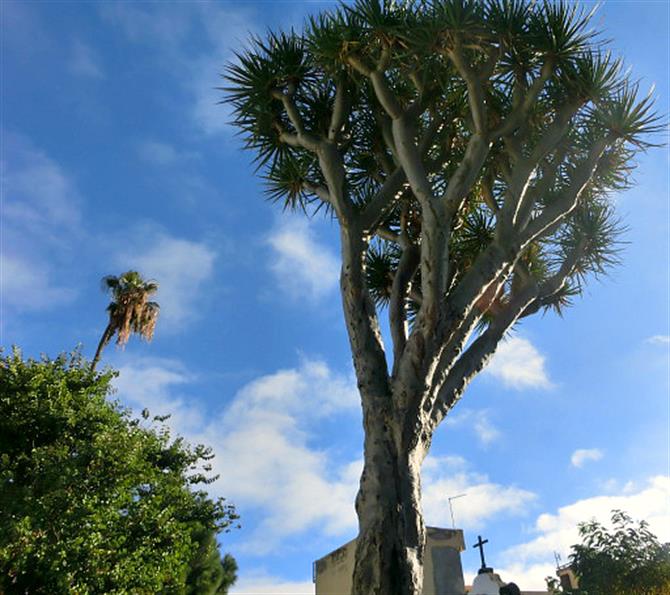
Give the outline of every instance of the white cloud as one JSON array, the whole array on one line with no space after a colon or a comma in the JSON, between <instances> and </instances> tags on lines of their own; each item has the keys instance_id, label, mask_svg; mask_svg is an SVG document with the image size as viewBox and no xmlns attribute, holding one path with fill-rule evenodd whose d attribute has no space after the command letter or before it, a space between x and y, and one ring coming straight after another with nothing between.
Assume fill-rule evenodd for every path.
<instances>
[{"instance_id":1,"label":"white cloud","mask_svg":"<svg viewBox=\"0 0 670 595\"><path fill-rule=\"evenodd\" d=\"M597 461L603 458L603 453L600 449L594 448L592 449L578 449L574 451L571 457L571 465L577 468L582 468L585 463L589 461Z\"/></svg>"},{"instance_id":2,"label":"white cloud","mask_svg":"<svg viewBox=\"0 0 670 595\"><path fill-rule=\"evenodd\" d=\"M342 411L357 412L357 393L353 379L333 373L322 361L304 360L298 368L283 370L260 378L244 386L218 421L205 432L206 442L217 441L215 466L222 478L216 483L223 493L248 505L254 505L265 510L264 520L247 545L248 549L273 548L282 536L298 533L317 523L326 534L342 535L356 527L353 504L360 470L360 462L352 461L343 465L333 465L326 452L312 446L313 435L311 429L318 418Z\"/></svg>"},{"instance_id":3,"label":"white cloud","mask_svg":"<svg viewBox=\"0 0 670 595\"><path fill-rule=\"evenodd\" d=\"M261 520L241 548L257 555L275 549L283 538L317 527L325 535L349 535L356 529L356 519L353 505L362 467L360 458L335 462L331 454L314 443L320 418L341 414L359 415L358 395L353 377L336 374L322 361L304 358L299 367L281 370L255 379L240 389L223 411L206 412L194 405L194 399L178 394L193 377L175 362L145 359L121 366L117 385L120 397L138 409L146 407L154 414L172 412L169 423L174 430L192 441L212 446L216 454L213 470L221 476L211 487L213 492L260 512ZM446 496L464 493L468 495L454 504L458 525L469 528L480 527L494 516L522 514L536 496L518 487L500 485L471 470L463 459L456 457L427 457L423 473L423 501L427 522L436 525L450 525Z\"/></svg>"},{"instance_id":4,"label":"white cloud","mask_svg":"<svg viewBox=\"0 0 670 595\"><path fill-rule=\"evenodd\" d=\"M666 335L655 335L646 339L645 342L655 345L666 345L670 344L670 336Z\"/></svg>"},{"instance_id":5,"label":"white cloud","mask_svg":"<svg viewBox=\"0 0 670 595\"><path fill-rule=\"evenodd\" d=\"M247 573L230 589L230 595L314 595L315 585L311 580L307 581L287 581L283 579L263 573Z\"/></svg>"},{"instance_id":6,"label":"white cloud","mask_svg":"<svg viewBox=\"0 0 670 595\"><path fill-rule=\"evenodd\" d=\"M445 420L445 424L449 426L468 426L472 428L482 445L487 446L500 438L500 432L490 420L490 412L487 410L480 410L462 409L455 413L448 415Z\"/></svg>"},{"instance_id":7,"label":"white cloud","mask_svg":"<svg viewBox=\"0 0 670 595\"><path fill-rule=\"evenodd\" d=\"M221 103L224 93L216 87L222 87L221 73L223 74L225 66L234 56L233 51L239 51L244 48L250 35L258 29L248 10L230 5L217 5L210 3L202 3L200 7L201 16L211 48L207 53L195 60L190 70L191 74L189 84L193 99L193 108L192 115L197 126L206 134L229 133L235 132L230 125L232 117L230 106L226 103Z\"/></svg>"},{"instance_id":8,"label":"white cloud","mask_svg":"<svg viewBox=\"0 0 670 595\"><path fill-rule=\"evenodd\" d=\"M0 253L0 284L1 302L3 307L7 306L19 310L37 310L48 309L57 305L72 301L77 293L71 288L54 286L48 269L40 263L31 261L5 253Z\"/></svg>"},{"instance_id":9,"label":"white cloud","mask_svg":"<svg viewBox=\"0 0 670 595\"><path fill-rule=\"evenodd\" d=\"M355 529L354 498L361 469L359 460L334 465L327 452L312 446L314 424L320 418L344 412L358 412L358 396L353 378L334 373L326 364L318 360L304 359L299 367L282 370L256 379L240 389L224 411L205 414L188 398L174 395L189 378L189 374L172 362L144 360L120 367L119 396L139 409L147 407L154 413L172 412L171 427L192 441L212 446L215 452L214 469L221 477L209 487L214 493L259 511L262 519L258 528L249 534L245 549L257 554L272 550L283 537L301 532L317 524L325 534L342 535Z\"/></svg>"},{"instance_id":10,"label":"white cloud","mask_svg":"<svg viewBox=\"0 0 670 595\"><path fill-rule=\"evenodd\" d=\"M173 146L167 143L153 140L146 140L138 144L138 154L141 159L149 163L156 165L164 166L178 164L182 164L197 157L197 153L180 151Z\"/></svg>"},{"instance_id":11,"label":"white cloud","mask_svg":"<svg viewBox=\"0 0 670 595\"><path fill-rule=\"evenodd\" d=\"M451 526L451 520L447 497L463 494L467 495L452 502L456 525L467 530L479 529L490 519L508 515L522 515L527 512L528 506L536 500L536 494L514 486L506 486L492 482L487 476L470 470L463 459L456 457L438 457L428 456L424 463L422 478L423 490L422 499L426 523L435 526Z\"/></svg>"},{"instance_id":12,"label":"white cloud","mask_svg":"<svg viewBox=\"0 0 670 595\"><path fill-rule=\"evenodd\" d=\"M323 297L337 287L339 274L339 261L329 249L315 239L313 230L305 219L295 218L283 218L269 235L268 242L273 250L273 258L270 266L280 287L291 296L297 298L309 298L313 300Z\"/></svg>"},{"instance_id":13,"label":"white cloud","mask_svg":"<svg viewBox=\"0 0 670 595\"><path fill-rule=\"evenodd\" d=\"M495 426L491 420L491 415L487 408L478 410L470 409L462 409L457 412L447 416L444 423L449 426L470 426L482 445L487 446L500 438L500 431Z\"/></svg>"},{"instance_id":14,"label":"white cloud","mask_svg":"<svg viewBox=\"0 0 670 595\"><path fill-rule=\"evenodd\" d=\"M206 413L196 399L178 394L193 377L177 363L165 360L143 359L121 366L118 380L119 396L138 409L146 407L154 414L172 412L169 423L174 430L192 441L212 446L215 453L214 470L221 477L209 488L216 494L258 511L261 519L257 527L249 532L241 549L259 555L272 551L287 537L313 528L327 535L343 536L356 530L354 500L362 467L361 458L337 462L329 452L315 445L317 420L339 414L360 415L355 378L334 373L323 361L304 358L299 366L259 377L243 386L221 412ZM535 494L517 487L501 485L470 469L466 461L457 456L427 457L422 474L424 511L427 524L451 526L446 497L464 493L468 495L453 503L458 526L468 529L480 528L491 519L507 515L522 515L535 500Z\"/></svg>"},{"instance_id":15,"label":"white cloud","mask_svg":"<svg viewBox=\"0 0 670 595\"><path fill-rule=\"evenodd\" d=\"M494 426L486 415L484 415L475 420L474 429L481 443L487 445L498 439L500 436L500 431Z\"/></svg>"},{"instance_id":16,"label":"white cloud","mask_svg":"<svg viewBox=\"0 0 670 595\"><path fill-rule=\"evenodd\" d=\"M85 77L101 79L104 75L100 63L99 58L92 48L78 40L73 43L71 58L69 65L70 72L76 75Z\"/></svg>"},{"instance_id":17,"label":"white cloud","mask_svg":"<svg viewBox=\"0 0 670 595\"><path fill-rule=\"evenodd\" d=\"M500 343L496 352L484 372L502 381L505 386L516 389L535 388L548 388L552 386L545 369L545 358L529 340L515 336L507 339Z\"/></svg>"},{"instance_id":18,"label":"white cloud","mask_svg":"<svg viewBox=\"0 0 670 595\"><path fill-rule=\"evenodd\" d=\"M172 236L162 231L140 225L132 234L127 246L116 258L116 264L124 270L136 269L146 278L156 279L160 286L155 298L161 307L158 332L165 330L169 332L182 328L189 322L197 318L197 308L202 295L203 286L212 276L216 255L215 251L204 242L197 242Z\"/></svg>"},{"instance_id":19,"label":"white cloud","mask_svg":"<svg viewBox=\"0 0 670 595\"><path fill-rule=\"evenodd\" d=\"M3 223L15 229L20 228L21 232L35 234L41 239L56 240L58 236L62 236L64 227L70 232L77 228L81 219L80 204L81 200L73 182L58 163L22 136L7 133L2 136L8 161L2 163L3 211Z\"/></svg>"},{"instance_id":20,"label":"white cloud","mask_svg":"<svg viewBox=\"0 0 670 595\"><path fill-rule=\"evenodd\" d=\"M228 106L219 104L224 93L216 88L221 86L221 75L227 62L233 57L233 52L240 50L257 27L250 8L230 3L202 3L172 4L159 10L146 9L137 5L117 3L113 5L104 5L102 9L103 16L121 29L131 41L148 45L153 50L163 66L185 88L190 100L190 116L195 127L201 132L207 134L231 133L233 129L229 125L231 114ZM193 55L184 42L191 35L197 36L203 48L201 53Z\"/></svg>"},{"instance_id":21,"label":"white cloud","mask_svg":"<svg viewBox=\"0 0 670 595\"><path fill-rule=\"evenodd\" d=\"M194 376L185 369L179 361L159 358L142 358L132 357L132 364L123 364L118 367L119 375L113 382L123 400L138 411L147 408L152 416L171 414L167 424L177 433L185 435L199 432L206 419L201 411L190 403L189 399L178 394L181 387L195 380Z\"/></svg>"},{"instance_id":22,"label":"white cloud","mask_svg":"<svg viewBox=\"0 0 670 595\"><path fill-rule=\"evenodd\" d=\"M181 45L190 29L191 23L188 17L188 11L184 11L182 6L172 4L165 7L160 10L146 11L137 4L108 3L101 5L101 13L104 18L120 28L129 39L134 42L147 42L158 45L163 49Z\"/></svg>"},{"instance_id":23,"label":"white cloud","mask_svg":"<svg viewBox=\"0 0 670 595\"><path fill-rule=\"evenodd\" d=\"M44 309L57 306L74 298L75 292L71 287L61 286L57 280L57 265L60 260L67 260L74 239L80 234L81 213L80 208L81 199L72 180L58 163L24 137L10 133L5 133L3 139L5 150L0 183L3 193L2 216L0 220L2 265L0 271L0 289L3 305L18 310Z\"/></svg>"},{"instance_id":24,"label":"white cloud","mask_svg":"<svg viewBox=\"0 0 670 595\"><path fill-rule=\"evenodd\" d=\"M304 358L298 367L280 370L257 378L243 386L221 411L205 411L193 397L183 394L194 377L177 362L142 358L120 366L120 375L116 382L120 397L138 410L147 407L153 415L171 411L170 426L190 441L212 446L216 455L213 464L219 479L209 487L213 495L222 495L258 516L258 525L245 531L245 539L237 550L260 555L276 551L284 539L312 530L326 536L351 537L356 527L354 501L362 468L361 458L337 459L317 442L320 420L346 414L346 424L359 423L353 416L360 416L355 378L336 373L320 360ZM502 485L475 471L460 457L429 457L425 461L422 477L424 511L427 524L451 526L447 496L467 493L453 504L457 524L468 529L480 528L491 519L507 515L522 515L535 500L535 494L517 487ZM270 585L272 580L254 581L249 577L237 587L241 593L243 585Z\"/></svg>"},{"instance_id":25,"label":"white cloud","mask_svg":"<svg viewBox=\"0 0 670 595\"><path fill-rule=\"evenodd\" d=\"M629 487L617 495L597 496L581 500L560 508L556 514L543 513L537 518L534 531L536 535L532 540L509 548L504 554L501 566L501 576L504 580L517 582L522 589L541 589L544 585L544 577L554 574L553 553L558 551L566 560L572 545L580 542L577 527L579 523L595 519L608 526L612 509L623 510L636 520L645 520L649 523L650 529L663 542L670 541L670 510L667 505L670 500L670 478L661 476L650 477L645 486L632 493Z\"/></svg>"}]
</instances>

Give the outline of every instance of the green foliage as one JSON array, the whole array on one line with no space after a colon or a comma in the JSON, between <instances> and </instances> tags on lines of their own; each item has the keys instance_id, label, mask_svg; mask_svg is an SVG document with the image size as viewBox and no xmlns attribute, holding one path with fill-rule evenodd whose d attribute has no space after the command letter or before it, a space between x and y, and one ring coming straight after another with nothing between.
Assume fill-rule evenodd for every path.
<instances>
[{"instance_id":1,"label":"green foliage","mask_svg":"<svg viewBox=\"0 0 670 595\"><path fill-rule=\"evenodd\" d=\"M196 555L191 561L189 574L186 579L185 595L203 595L226 594L229 588L236 580L237 565L235 559L228 554L221 558L216 538L216 532L201 526L192 533L192 538L198 547Z\"/></svg>"},{"instance_id":2,"label":"green foliage","mask_svg":"<svg viewBox=\"0 0 670 595\"><path fill-rule=\"evenodd\" d=\"M215 542L216 533L229 530L237 518L234 508L222 499L212 501L199 486L211 480L201 470L212 457L211 451L203 446L190 447L181 439L172 440L166 426L142 424L117 403L109 400L113 373L96 374L78 353L48 359L24 361L18 350L0 359L0 591L5 593L84 594L120 593L153 594L215 593L224 577ZM208 578L202 560L215 554L220 570ZM188 585L209 584L209 590L196 591Z\"/></svg>"},{"instance_id":3,"label":"green foliage","mask_svg":"<svg viewBox=\"0 0 670 595\"><path fill-rule=\"evenodd\" d=\"M661 544L655 535L650 532L645 521L636 523L622 511L614 510L612 514L612 526L611 530L594 520L580 524L579 531L582 543L572 546L570 564L579 581L579 589L562 590L555 579L548 579L548 584L553 593L571 595L667 595L670 591L670 544Z\"/></svg>"},{"instance_id":4,"label":"green foliage","mask_svg":"<svg viewBox=\"0 0 670 595\"><path fill-rule=\"evenodd\" d=\"M367 264L366 271L366 279L370 292L372 298L378 306L386 306L390 298L390 290L393 279L394 272L398 265L399 251L395 245L380 241L371 244L366 255Z\"/></svg>"}]
</instances>

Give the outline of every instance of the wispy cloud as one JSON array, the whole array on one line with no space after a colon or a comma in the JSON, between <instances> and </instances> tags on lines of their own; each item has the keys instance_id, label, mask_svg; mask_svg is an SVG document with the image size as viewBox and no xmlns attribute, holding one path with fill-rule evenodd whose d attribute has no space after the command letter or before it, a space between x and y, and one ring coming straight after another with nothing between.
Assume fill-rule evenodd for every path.
<instances>
[{"instance_id":1,"label":"wispy cloud","mask_svg":"<svg viewBox=\"0 0 670 595\"><path fill-rule=\"evenodd\" d=\"M73 43L69 65L70 72L78 76L99 79L105 78L98 55L91 47L78 40Z\"/></svg>"},{"instance_id":2,"label":"wispy cloud","mask_svg":"<svg viewBox=\"0 0 670 595\"><path fill-rule=\"evenodd\" d=\"M499 346L494 356L486 368L484 373L492 376L502 381L505 386L516 389L539 388L547 389L552 386L545 368L545 358L529 340L515 335L503 341Z\"/></svg>"},{"instance_id":3,"label":"wispy cloud","mask_svg":"<svg viewBox=\"0 0 670 595\"><path fill-rule=\"evenodd\" d=\"M18 311L48 309L73 300L77 292L71 288L58 286L54 281L47 267L41 263L24 259L20 256L1 252L0 257L0 289L2 305ZM0 318L4 318L4 313L0 313Z\"/></svg>"},{"instance_id":4,"label":"wispy cloud","mask_svg":"<svg viewBox=\"0 0 670 595\"><path fill-rule=\"evenodd\" d=\"M305 219L295 217L281 219L268 237L268 242L273 252L270 267L280 288L294 298L307 298L316 300L327 295L337 287L339 272L339 262L331 250L316 239L313 230Z\"/></svg>"},{"instance_id":5,"label":"wispy cloud","mask_svg":"<svg viewBox=\"0 0 670 595\"><path fill-rule=\"evenodd\" d=\"M222 87L221 76L224 72L225 65L234 57L233 52L244 48L251 33L258 33L258 26L249 10L231 4L219 5L212 3L202 3L200 7L205 31L211 47L209 51L196 59L192 66L189 84L193 100L192 117L201 131L207 134L232 133L231 123L232 115L229 105L221 102L224 93L216 87Z\"/></svg>"},{"instance_id":6,"label":"wispy cloud","mask_svg":"<svg viewBox=\"0 0 670 595\"><path fill-rule=\"evenodd\" d=\"M584 464L590 461L597 461L603 458L604 455L601 449L593 448L591 449L578 449L574 451L571 457L571 465L577 468L582 468Z\"/></svg>"},{"instance_id":7,"label":"wispy cloud","mask_svg":"<svg viewBox=\"0 0 670 595\"><path fill-rule=\"evenodd\" d=\"M527 513L528 506L536 500L536 494L515 486L506 486L493 482L486 475L473 471L464 460L457 457L440 457L428 456L424 464L422 480L423 488L422 500L427 524L439 526L451 526L451 521L447 498L451 496L467 494L453 503L455 520L459 527L470 530L480 528L490 519L508 515L522 515Z\"/></svg>"},{"instance_id":8,"label":"wispy cloud","mask_svg":"<svg viewBox=\"0 0 670 595\"><path fill-rule=\"evenodd\" d=\"M645 486L634 493L622 493L618 495L597 496L580 500L559 509L556 514L548 513L541 514L537 519L534 530L536 536L527 542L511 547L504 553L500 571L502 577L523 584L524 589L541 589L544 585L544 577L554 573L553 565L546 561L553 559L553 553L558 552L566 559L572 545L580 542L578 531L578 523L595 519L608 526L612 509L624 510L635 519L644 519L649 523L650 529L663 542L670 541L670 511L667 504L670 499L670 478L661 476L650 477ZM516 577L523 577L523 582Z\"/></svg>"},{"instance_id":9,"label":"wispy cloud","mask_svg":"<svg viewBox=\"0 0 670 595\"><path fill-rule=\"evenodd\" d=\"M24 136L3 132L3 141L7 162L2 164L3 208L3 222L20 231L37 235L41 238L55 240L63 236L63 227L72 232L79 226L81 218L81 199L73 181L57 161L35 146Z\"/></svg>"},{"instance_id":10,"label":"wispy cloud","mask_svg":"<svg viewBox=\"0 0 670 595\"><path fill-rule=\"evenodd\" d=\"M178 360L162 358L142 358L134 357L131 363L122 364L119 368L119 374L114 383L120 394L130 405L143 409L148 409L151 415L171 415L170 424L176 432L187 435L199 432L205 420L203 413L196 407L192 407L188 397L181 394L182 387L186 386L196 380L195 376L184 367Z\"/></svg>"},{"instance_id":11,"label":"wispy cloud","mask_svg":"<svg viewBox=\"0 0 670 595\"><path fill-rule=\"evenodd\" d=\"M644 342L654 345L666 345L670 344L670 336L666 335L662 335L658 334L660 335L655 335L647 338Z\"/></svg>"},{"instance_id":12,"label":"wispy cloud","mask_svg":"<svg viewBox=\"0 0 670 595\"><path fill-rule=\"evenodd\" d=\"M255 527L247 530L247 538L239 549L256 556L276 550L287 538L315 529L325 536L349 536L355 531L356 521L353 503L362 469L361 457L338 458L315 443L320 422L327 419L345 419L351 424L360 413L354 377L337 373L321 360L304 358L299 365L259 377L243 386L222 410L205 412L189 395L188 383L194 377L176 362L156 360L136 360L121 366L117 384L121 399L139 409L147 407L154 413L171 412L170 423L174 430L192 441L212 446L215 452L214 471L221 476L209 489L257 513L260 519ZM455 507L458 525L469 529L481 527L490 520L505 515L522 515L536 498L534 494L518 487L501 485L472 469L464 459L457 457L427 457L423 472L423 502L427 523L447 526L450 522L446 499L448 495L468 493Z\"/></svg>"},{"instance_id":13,"label":"wispy cloud","mask_svg":"<svg viewBox=\"0 0 670 595\"><path fill-rule=\"evenodd\" d=\"M170 75L176 77L177 81L188 94L190 106L188 110L194 127L200 132L208 135L233 132L229 123L231 115L227 105L220 105L222 92L216 88L221 86L221 75L227 62L233 57L233 53L243 47L250 34L257 30L252 8L230 3L191 3L162 6L160 10L135 4L118 3L111 5L104 5L101 10L104 17L122 30L129 40L149 46L154 57ZM200 43L201 51L195 54L185 42L190 36L196 36Z\"/></svg>"},{"instance_id":14,"label":"wispy cloud","mask_svg":"<svg viewBox=\"0 0 670 595\"><path fill-rule=\"evenodd\" d=\"M230 595L313 595L315 591L314 583L310 580L300 581L287 581L279 577L262 572L247 573L231 588Z\"/></svg>"},{"instance_id":15,"label":"wispy cloud","mask_svg":"<svg viewBox=\"0 0 670 595\"><path fill-rule=\"evenodd\" d=\"M470 427L476 435L483 446L487 446L500 438L500 431L495 426L490 418L490 410L484 410L460 409L458 412L450 415L445 419L445 424L449 426Z\"/></svg>"},{"instance_id":16,"label":"wispy cloud","mask_svg":"<svg viewBox=\"0 0 670 595\"><path fill-rule=\"evenodd\" d=\"M75 295L73 287L58 283L58 262L67 258L73 242L80 234L81 212L81 199L73 181L60 164L34 145L25 136L4 132L3 137L6 161L2 163L3 212L0 223L2 242L0 249L2 264L0 268L2 301L3 306L18 310L33 310L54 307L73 299Z\"/></svg>"},{"instance_id":17,"label":"wispy cloud","mask_svg":"<svg viewBox=\"0 0 670 595\"><path fill-rule=\"evenodd\" d=\"M160 229L147 226L139 226L130 232L125 248L118 253L115 259L117 266L122 270L136 269L144 276L155 280L160 284L156 299L161 307L159 331L165 330L169 332L180 329L198 317L198 308L203 295L203 288L212 275L216 258L216 251L205 243L174 236Z\"/></svg>"},{"instance_id":18,"label":"wispy cloud","mask_svg":"<svg viewBox=\"0 0 670 595\"><path fill-rule=\"evenodd\" d=\"M324 451L312 446L312 428L320 417L358 411L356 388L352 378L335 373L321 360L304 359L298 367L281 370L255 379L238 391L225 409L212 415L202 415L193 401L178 395L189 374L171 362L141 361L122 366L117 384L121 398L139 408L147 407L159 413L168 407L172 415L170 422L174 429L191 440L211 445L216 453L215 470L221 477L210 487L216 493L260 512L260 525L250 533L245 549L258 553L274 549L283 537L298 533L318 524L326 534L342 534L355 528L353 501L361 469L359 460L335 464Z\"/></svg>"},{"instance_id":19,"label":"wispy cloud","mask_svg":"<svg viewBox=\"0 0 670 595\"><path fill-rule=\"evenodd\" d=\"M179 150L169 143L148 139L138 144L137 149L138 155L143 161L160 166L168 166L178 164L182 164L198 157L198 153Z\"/></svg>"},{"instance_id":20,"label":"wispy cloud","mask_svg":"<svg viewBox=\"0 0 670 595\"><path fill-rule=\"evenodd\" d=\"M163 7L159 10L146 9L138 4L132 4L110 3L101 5L100 9L103 17L108 21L119 27L122 31L131 41L139 43L150 43L158 45L162 49L181 46L189 32L192 26L188 7L173 4Z\"/></svg>"}]
</instances>

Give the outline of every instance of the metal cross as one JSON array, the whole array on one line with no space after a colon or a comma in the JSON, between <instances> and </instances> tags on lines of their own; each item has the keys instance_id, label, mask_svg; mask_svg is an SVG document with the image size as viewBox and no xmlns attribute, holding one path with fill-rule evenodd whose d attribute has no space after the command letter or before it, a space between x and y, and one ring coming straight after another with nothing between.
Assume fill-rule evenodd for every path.
<instances>
[{"instance_id":1,"label":"metal cross","mask_svg":"<svg viewBox=\"0 0 670 595\"><path fill-rule=\"evenodd\" d=\"M479 548L480 550L481 566L482 568L486 568L486 566L484 554L484 544L488 543L488 539L484 540L483 541L481 536L478 536L478 542L471 547Z\"/></svg>"}]
</instances>

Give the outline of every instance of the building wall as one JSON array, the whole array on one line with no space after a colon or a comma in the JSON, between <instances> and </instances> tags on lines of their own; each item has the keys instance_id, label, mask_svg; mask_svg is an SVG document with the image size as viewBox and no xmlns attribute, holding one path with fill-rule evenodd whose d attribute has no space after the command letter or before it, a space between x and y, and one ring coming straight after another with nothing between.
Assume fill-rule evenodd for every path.
<instances>
[{"instance_id":1,"label":"building wall","mask_svg":"<svg viewBox=\"0 0 670 595\"><path fill-rule=\"evenodd\" d=\"M463 595L465 590L459 553L465 549L462 531L427 527L426 554L424 560L424 586L423 595ZM351 595L356 540L353 540L315 562L316 595Z\"/></svg>"}]
</instances>

